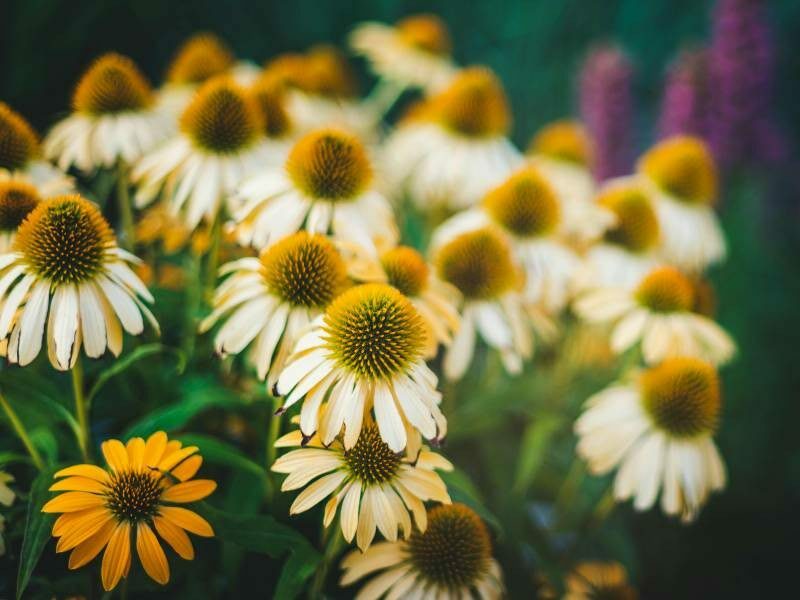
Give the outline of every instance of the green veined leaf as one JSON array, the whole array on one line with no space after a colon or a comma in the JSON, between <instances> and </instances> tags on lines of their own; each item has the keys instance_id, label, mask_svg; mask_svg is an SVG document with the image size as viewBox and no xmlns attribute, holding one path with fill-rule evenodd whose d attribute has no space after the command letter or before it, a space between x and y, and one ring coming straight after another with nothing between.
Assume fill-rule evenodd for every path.
<instances>
[{"instance_id":1,"label":"green veined leaf","mask_svg":"<svg viewBox=\"0 0 800 600\"><path fill-rule=\"evenodd\" d=\"M289 599L296 598L302 591L306 582L316 571L320 558L319 553L310 544L292 549L282 569L274 594L275 599ZM339 535L338 531L333 535Z\"/></svg>"},{"instance_id":2,"label":"green veined leaf","mask_svg":"<svg viewBox=\"0 0 800 600\"><path fill-rule=\"evenodd\" d=\"M177 437L185 445L194 445L199 447L201 456L209 462L226 466L253 474L262 479L267 475L263 467L250 459L231 445L206 435L196 434L186 434Z\"/></svg>"},{"instance_id":3,"label":"green veined leaf","mask_svg":"<svg viewBox=\"0 0 800 600\"><path fill-rule=\"evenodd\" d=\"M0 466L12 463L29 463L32 461L28 456L12 452L0 452Z\"/></svg>"},{"instance_id":4,"label":"green veined leaf","mask_svg":"<svg viewBox=\"0 0 800 600\"><path fill-rule=\"evenodd\" d=\"M55 515L42 513L41 509L51 496L48 489L52 483L56 468L49 468L41 472L32 483L29 498L28 509L24 535L21 552L17 584L17 599L21 598L41 555L51 536L52 526L55 520Z\"/></svg>"},{"instance_id":5,"label":"green veined leaf","mask_svg":"<svg viewBox=\"0 0 800 600\"><path fill-rule=\"evenodd\" d=\"M447 487L449 493L453 502L459 502L470 507L500 535L502 535L503 531L502 525L497 517L487 509L477 489L467 475L462 471L456 469L450 472L439 472Z\"/></svg>"}]
</instances>

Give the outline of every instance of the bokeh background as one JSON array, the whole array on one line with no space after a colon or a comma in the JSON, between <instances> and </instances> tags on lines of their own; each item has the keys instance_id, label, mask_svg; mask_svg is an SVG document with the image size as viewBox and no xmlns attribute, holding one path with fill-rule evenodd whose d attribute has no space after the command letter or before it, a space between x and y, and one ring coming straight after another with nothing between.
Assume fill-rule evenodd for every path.
<instances>
[{"instance_id":1,"label":"bokeh background","mask_svg":"<svg viewBox=\"0 0 800 600\"><path fill-rule=\"evenodd\" d=\"M342 43L353 23L368 19L391 21L412 12L436 12L451 26L457 59L463 64L480 63L493 67L505 83L515 114L514 140L523 146L537 128L548 121L574 114L576 72L589 47L599 42L614 39L630 54L636 67L636 143L641 150L651 141L665 68L681 47L707 39L712 0L548 0L467 2L460 0L433 2L390 0L193 1L184 3L149 0L105 1L5 0L0 39L0 98L27 116L43 132L67 109L72 84L94 56L111 49L130 55L156 83L181 40L199 29L215 31L240 55L260 62L283 51L301 49L315 42ZM800 234L800 178L796 151L800 130L800 1L776 0L768 4L778 53L774 117L789 146L786 160L765 167L753 165L728 174L720 209L731 247L729 262L712 274L720 297L719 320L740 343L739 359L724 371L725 409L719 442L730 472L729 489L711 501L694 527L684 527L654 511L640 516L621 506L614 516L628 521L633 543L622 556L639 585L642 598L769 598L793 596L800 562L800 367ZM486 444L503 444L502 438L487 436Z\"/></svg>"}]
</instances>

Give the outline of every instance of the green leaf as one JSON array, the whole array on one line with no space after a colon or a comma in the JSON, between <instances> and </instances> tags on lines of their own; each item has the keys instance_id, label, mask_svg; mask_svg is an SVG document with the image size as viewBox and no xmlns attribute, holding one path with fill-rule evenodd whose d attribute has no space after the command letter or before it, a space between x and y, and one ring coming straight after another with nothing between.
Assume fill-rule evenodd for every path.
<instances>
[{"instance_id":1,"label":"green leaf","mask_svg":"<svg viewBox=\"0 0 800 600\"><path fill-rule=\"evenodd\" d=\"M564 420L560 415L544 414L533 421L527 427L522 439L514 484L512 489L518 493L522 493L529 489L545 459L552 438L560 429Z\"/></svg>"},{"instance_id":2,"label":"green leaf","mask_svg":"<svg viewBox=\"0 0 800 600\"><path fill-rule=\"evenodd\" d=\"M176 369L180 375L183 371L186 364L186 360L184 354L178 349L169 347L159 343L153 343L137 347L134 351L113 362L112 365L100 373L91 389L88 393L86 399L87 403L91 403L92 400L104 385L112 378L117 375L122 373L139 361L145 358L161 353L172 354L177 357L177 364Z\"/></svg>"},{"instance_id":3,"label":"green leaf","mask_svg":"<svg viewBox=\"0 0 800 600\"><path fill-rule=\"evenodd\" d=\"M315 572L320 561L320 555L311 545L305 545L292 550L283 567L274 592L274 599L289 599L296 598L302 591L306 582ZM339 535L338 531L333 535Z\"/></svg>"},{"instance_id":4,"label":"green leaf","mask_svg":"<svg viewBox=\"0 0 800 600\"><path fill-rule=\"evenodd\" d=\"M453 502L459 502L471 508L501 536L503 532L503 528L498 518L491 512L486 507L476 487L467 475L462 471L456 469L450 472L439 471L439 473L447 486L450 495Z\"/></svg>"},{"instance_id":5,"label":"green leaf","mask_svg":"<svg viewBox=\"0 0 800 600\"><path fill-rule=\"evenodd\" d=\"M30 437L33 444L44 456L45 462L50 463L56 462L58 458L58 441L52 431L43 427L39 427L30 432Z\"/></svg>"},{"instance_id":6,"label":"green leaf","mask_svg":"<svg viewBox=\"0 0 800 600\"><path fill-rule=\"evenodd\" d=\"M177 437L185 445L193 445L198 446L204 459L211 463L226 466L253 474L262 479L267 475L263 467L250 459L231 445L206 435L196 434L186 434Z\"/></svg>"},{"instance_id":7,"label":"green leaf","mask_svg":"<svg viewBox=\"0 0 800 600\"><path fill-rule=\"evenodd\" d=\"M28 456L16 453L10 452L0 452L0 466L12 463L29 463L32 461Z\"/></svg>"},{"instance_id":8,"label":"green leaf","mask_svg":"<svg viewBox=\"0 0 800 600\"><path fill-rule=\"evenodd\" d=\"M17 584L17 600L21 597L28 584L41 555L51 536L52 526L55 520L55 515L43 513L41 509L51 496L48 489L52 483L56 468L49 468L41 472L32 483L29 498L28 509L24 535L21 552Z\"/></svg>"}]
</instances>

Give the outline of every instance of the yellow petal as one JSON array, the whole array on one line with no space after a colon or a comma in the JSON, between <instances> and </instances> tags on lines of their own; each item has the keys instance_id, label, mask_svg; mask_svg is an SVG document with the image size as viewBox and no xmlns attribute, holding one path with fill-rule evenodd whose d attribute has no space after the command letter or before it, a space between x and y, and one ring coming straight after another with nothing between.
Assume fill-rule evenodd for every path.
<instances>
[{"instance_id":1,"label":"yellow petal","mask_svg":"<svg viewBox=\"0 0 800 600\"><path fill-rule=\"evenodd\" d=\"M68 512L72 512L95 507L102 505L105 501L104 497L96 494L75 491L61 494L54 498L44 505L42 512L49 513Z\"/></svg>"},{"instance_id":2,"label":"yellow petal","mask_svg":"<svg viewBox=\"0 0 800 600\"><path fill-rule=\"evenodd\" d=\"M103 483L97 480L79 476L72 476L58 481L49 488L50 491L81 491L99 493L103 493L107 490L107 486Z\"/></svg>"},{"instance_id":3,"label":"yellow petal","mask_svg":"<svg viewBox=\"0 0 800 600\"><path fill-rule=\"evenodd\" d=\"M145 443L143 439L139 437L136 437L129 440L126 445L126 450L128 455L129 463L132 469L137 470L141 470L143 466L143 461L145 449Z\"/></svg>"},{"instance_id":4,"label":"yellow petal","mask_svg":"<svg viewBox=\"0 0 800 600\"><path fill-rule=\"evenodd\" d=\"M62 552L70 550L82 543L101 529L104 524L114 519L106 507L102 507L93 511L88 511L80 520L76 520L59 539L56 548L56 552Z\"/></svg>"},{"instance_id":5,"label":"yellow petal","mask_svg":"<svg viewBox=\"0 0 800 600\"><path fill-rule=\"evenodd\" d=\"M108 592L114 589L128 566L130 558L130 526L126 521L118 524L111 536L103 556L101 571L101 576L103 588Z\"/></svg>"},{"instance_id":6,"label":"yellow petal","mask_svg":"<svg viewBox=\"0 0 800 600\"><path fill-rule=\"evenodd\" d=\"M190 539L183 529L182 529L163 517L158 516L152 519L157 532L173 549L180 557L186 560L192 560L194 557L194 550Z\"/></svg>"},{"instance_id":7,"label":"yellow petal","mask_svg":"<svg viewBox=\"0 0 800 600\"><path fill-rule=\"evenodd\" d=\"M150 436L146 442L144 456L144 465L150 467L155 467L160 461L163 456L168 441L166 433L162 431L158 431Z\"/></svg>"},{"instance_id":8,"label":"yellow petal","mask_svg":"<svg viewBox=\"0 0 800 600\"><path fill-rule=\"evenodd\" d=\"M180 483L166 489L162 495L162 500L168 502L185 503L198 501L208 496L215 490L217 486L216 482L209 480L193 480L186 482Z\"/></svg>"},{"instance_id":9,"label":"yellow petal","mask_svg":"<svg viewBox=\"0 0 800 600\"><path fill-rule=\"evenodd\" d=\"M63 513L57 518L53 526L52 533L53 537L60 537L69 534L75 527L79 527L81 520L87 517L91 517L95 513L99 511L107 512L107 507L101 506L74 512Z\"/></svg>"},{"instance_id":10,"label":"yellow petal","mask_svg":"<svg viewBox=\"0 0 800 600\"><path fill-rule=\"evenodd\" d=\"M118 472L125 470L129 465L128 454L124 445L119 440L111 439L102 443L101 448L106 461L113 471Z\"/></svg>"},{"instance_id":11,"label":"yellow petal","mask_svg":"<svg viewBox=\"0 0 800 600\"><path fill-rule=\"evenodd\" d=\"M174 524L190 532L203 537L213 537L214 533L212 527L206 520L190 510L179 507L164 506L159 509L160 515Z\"/></svg>"},{"instance_id":12,"label":"yellow petal","mask_svg":"<svg viewBox=\"0 0 800 600\"><path fill-rule=\"evenodd\" d=\"M55 473L54 477L57 478L71 476L77 476L89 478L102 482L107 482L109 479L109 475L107 471L95 465L85 464L79 464L61 470Z\"/></svg>"},{"instance_id":13,"label":"yellow petal","mask_svg":"<svg viewBox=\"0 0 800 600\"><path fill-rule=\"evenodd\" d=\"M89 562L105 547L116 527L116 521L109 520L91 537L86 540L75 548L70 555L68 565L70 569L76 569L81 567Z\"/></svg>"},{"instance_id":14,"label":"yellow petal","mask_svg":"<svg viewBox=\"0 0 800 600\"><path fill-rule=\"evenodd\" d=\"M171 472L174 477L181 481L186 481L194 477L202 464L203 460L201 456L197 454L191 456L175 467Z\"/></svg>"},{"instance_id":15,"label":"yellow petal","mask_svg":"<svg viewBox=\"0 0 800 600\"><path fill-rule=\"evenodd\" d=\"M158 583L164 585L169 581L169 566L165 555L155 535L146 523L140 522L137 526L137 536L136 545L139 556L145 571L150 577Z\"/></svg>"},{"instance_id":16,"label":"yellow petal","mask_svg":"<svg viewBox=\"0 0 800 600\"><path fill-rule=\"evenodd\" d=\"M184 460L198 451L198 447L194 446L189 446L170 453L166 453L157 467L163 471L169 471L175 467Z\"/></svg>"}]
</instances>

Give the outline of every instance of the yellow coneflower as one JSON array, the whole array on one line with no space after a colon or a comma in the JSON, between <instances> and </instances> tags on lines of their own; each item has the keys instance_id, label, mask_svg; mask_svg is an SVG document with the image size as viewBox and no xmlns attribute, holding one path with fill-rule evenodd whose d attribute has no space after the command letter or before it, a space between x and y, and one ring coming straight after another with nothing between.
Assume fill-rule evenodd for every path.
<instances>
[{"instance_id":1,"label":"yellow coneflower","mask_svg":"<svg viewBox=\"0 0 800 600\"><path fill-rule=\"evenodd\" d=\"M346 264L332 243L322 235L298 232L263 251L259 258L244 258L223 266L220 271L222 275L231 274L217 289L213 302L214 310L200 325L200 332L207 331L222 318L227 318L215 337L215 350L222 355L239 353L252 344L249 359L262 380L269 375L268 384L271 388L275 383L298 339L311 322L320 315L348 284Z\"/></svg>"},{"instance_id":2,"label":"yellow coneflower","mask_svg":"<svg viewBox=\"0 0 800 600\"><path fill-rule=\"evenodd\" d=\"M261 111L263 128L268 147L272 150L272 156L264 166L273 167L281 165L285 160L288 153L298 136L298 129L289 113L287 89L272 78L267 76L261 76L249 89Z\"/></svg>"},{"instance_id":3,"label":"yellow coneflower","mask_svg":"<svg viewBox=\"0 0 800 600\"><path fill-rule=\"evenodd\" d=\"M375 187L372 164L361 141L356 136L339 129L327 128L308 133L295 143L282 167L267 170L242 184L234 201L241 206L235 213L237 233L241 244L264 248L303 228L311 232L325 234L330 233L336 238L356 243L365 248L374 250L375 246L391 246L397 241L398 233L390 203Z\"/></svg>"},{"instance_id":4,"label":"yellow coneflower","mask_svg":"<svg viewBox=\"0 0 800 600\"><path fill-rule=\"evenodd\" d=\"M339 585L348 586L362 578L381 572L361 588L355 596L357 600L376 600L380 598L432 598L451 600L476 597L482 600L494 600L505 596L500 566L493 557L489 531L479 516L471 509L462 504L439 505L428 510L427 527L423 532L415 531L409 539L395 542L381 542L370 547L366 552L354 551L345 556L341 564L343 571Z\"/></svg>"},{"instance_id":5,"label":"yellow coneflower","mask_svg":"<svg viewBox=\"0 0 800 600\"><path fill-rule=\"evenodd\" d=\"M511 373L520 373L524 359L530 358L534 349L529 318L524 309L521 290L523 281L522 274L513 261L511 247L499 231L487 228L460 233L434 250L434 263L438 277L458 290L463 298L461 325L445 355L444 372L448 379L460 379L466 371L474 354L475 340L478 335L490 346L500 351L505 368Z\"/></svg>"},{"instance_id":6,"label":"yellow coneflower","mask_svg":"<svg viewBox=\"0 0 800 600\"><path fill-rule=\"evenodd\" d=\"M613 562L585 562L580 564L566 576L565 581L566 593L563 600L596 600L600 599L623 600L637 600L638 594L635 589L628 581L627 572L621 564Z\"/></svg>"},{"instance_id":7,"label":"yellow coneflower","mask_svg":"<svg viewBox=\"0 0 800 600\"><path fill-rule=\"evenodd\" d=\"M609 211L613 216L613 223L605 232L602 238L586 251L583 269L577 278L579 288L586 289L601 287L613 287L630 288L636 285L644 275L662 262L659 253L661 237L658 217L649 195L640 182L632 178L621 178L608 182L598 193L595 202Z\"/></svg>"},{"instance_id":8,"label":"yellow coneflower","mask_svg":"<svg viewBox=\"0 0 800 600\"><path fill-rule=\"evenodd\" d=\"M333 301L322 316L316 319L307 333L300 338L275 387L278 394L286 397L281 412L301 400L300 429L308 437L318 432L324 445L330 444L345 426L344 447L349 450L356 444L366 411L373 410L380 435L393 451L401 452L409 441L408 430L418 430L425 439L442 439L446 434L446 421L439 408L441 394L436 390L437 378L423 360L425 342L423 321L409 300L393 287L383 284L365 284L346 291ZM328 408L321 414L323 399Z\"/></svg>"},{"instance_id":9,"label":"yellow coneflower","mask_svg":"<svg viewBox=\"0 0 800 600\"><path fill-rule=\"evenodd\" d=\"M521 155L506 137L510 127L511 117L507 99L499 81L492 72L484 68L473 67L460 72L444 90L428 100L400 125L387 141L384 155L390 183L400 191L406 191L422 209L430 209L431 205L444 206L455 210L475 205L490 188L502 182L522 160Z\"/></svg>"},{"instance_id":10,"label":"yellow coneflower","mask_svg":"<svg viewBox=\"0 0 800 600\"><path fill-rule=\"evenodd\" d=\"M684 520L693 520L711 492L722 489L725 484L725 469L712 438L718 424L721 408L720 384L716 370L709 364L694 358L676 357L664 360L659 366L644 370L630 383L619 383L600 392L587 401L585 411L575 423L575 431L579 438L577 451L595 474L604 474L619 466L614 485L614 496L621 501L633 497L636 510L645 510L653 506L661 489L661 507L668 515L681 515Z\"/></svg>"},{"instance_id":11,"label":"yellow coneflower","mask_svg":"<svg viewBox=\"0 0 800 600\"><path fill-rule=\"evenodd\" d=\"M568 120L560 120L549 124L538 131L531 141L528 151L528 159L548 181L554 190L562 211L564 232L570 241L580 246L584 246L600 237L613 220L608 211L594 202L595 182L591 172L593 153L592 143L584 127L579 122Z\"/></svg>"},{"instance_id":12,"label":"yellow coneflower","mask_svg":"<svg viewBox=\"0 0 800 600\"><path fill-rule=\"evenodd\" d=\"M73 165L85 172L90 172L99 167L112 168L120 162L130 165L169 136L172 130L169 118L156 108L155 97L149 83L132 60L119 54L109 53L96 60L82 76L75 89L72 100L73 113L55 126L44 141L44 150L47 157L56 161L63 170Z\"/></svg>"},{"instance_id":13,"label":"yellow coneflower","mask_svg":"<svg viewBox=\"0 0 800 600\"><path fill-rule=\"evenodd\" d=\"M278 458L272 467L272 471L288 474L281 487L282 492L304 488L290 507L290 514L297 514L308 510L326 498L331 497L326 504L323 525L328 528L341 505L340 523L343 536L349 543L355 538L359 548L364 552L372 542L377 528L387 540L396 541L399 529L403 538L408 538L412 532L410 512L419 531L425 531L427 523L424 501L451 503L445 484L435 470L453 470L450 462L423 446L412 456L394 451L383 441L375 424L370 422L363 427L355 445L348 449L344 448L341 438L337 438L330 444L323 445L318 434L308 439L299 430L289 433L277 441L276 447L301 447Z\"/></svg>"},{"instance_id":14,"label":"yellow coneflower","mask_svg":"<svg viewBox=\"0 0 800 600\"><path fill-rule=\"evenodd\" d=\"M400 19L393 27L376 22L368 22L358 25L349 36L349 43L352 49L367 60L372 71L378 76L403 88L420 88L427 91L437 91L455 75L456 67L451 58L452 43L447 27L440 18L432 14L419 14Z\"/></svg>"},{"instance_id":15,"label":"yellow coneflower","mask_svg":"<svg viewBox=\"0 0 800 600\"><path fill-rule=\"evenodd\" d=\"M35 186L20 179L10 179L5 181L0 181L0 253L5 253L12 249L13 242L16 237L17 230L26 217L40 202L41 198Z\"/></svg>"},{"instance_id":16,"label":"yellow coneflower","mask_svg":"<svg viewBox=\"0 0 800 600\"><path fill-rule=\"evenodd\" d=\"M52 366L65 371L73 366L83 345L88 357L99 357L108 349L116 356L122 349L122 329L136 336L143 331L143 314L157 331L157 323L140 298L152 303L153 297L126 263L137 263L138 259L117 246L111 229L96 206L78 195L67 195L42 201L28 215L19 228L10 253L0 256L0 339L8 339L8 357L11 362L27 365L39 354L46 328L48 353Z\"/></svg>"},{"instance_id":17,"label":"yellow coneflower","mask_svg":"<svg viewBox=\"0 0 800 600\"><path fill-rule=\"evenodd\" d=\"M213 480L193 479L203 461L196 446L183 447L180 442L168 439L162 430L145 439L135 437L125 444L115 439L105 441L101 447L107 465L106 469L90 464L81 464L65 468L55 474L56 482L50 487L51 491L63 492L45 504L42 510L47 513L62 513L55 521L52 533L58 540L56 552L70 552L69 569L77 569L89 563L104 549L101 568L102 585L106 591L114 590L121 578L127 577L132 561L132 543L146 573L162 586L169 582L169 566L159 538L165 542L184 560L194 559L194 549L187 532L204 537L215 535L210 524L196 513L178 505L199 501L211 494L217 486Z\"/></svg>"},{"instance_id":18,"label":"yellow coneflower","mask_svg":"<svg viewBox=\"0 0 800 600\"><path fill-rule=\"evenodd\" d=\"M181 214L189 230L195 230L204 219L209 226L215 222L223 203L241 181L260 167L270 156L264 142L261 112L252 96L242 87L224 75L206 82L197 92L181 116L178 136L146 156L137 164L132 173L132 180L139 185L135 198L138 205L143 206L149 203L161 193L174 212Z\"/></svg>"},{"instance_id":19,"label":"yellow coneflower","mask_svg":"<svg viewBox=\"0 0 800 600\"><path fill-rule=\"evenodd\" d=\"M54 195L66 193L74 189L73 180L61 171L42 159L39 138L28 122L5 103L0 102L0 183L15 181L35 185L40 195Z\"/></svg>"},{"instance_id":20,"label":"yellow coneflower","mask_svg":"<svg viewBox=\"0 0 800 600\"><path fill-rule=\"evenodd\" d=\"M729 361L735 353L736 347L729 335L711 319L695 312L695 291L692 281L674 267L665 266L652 269L633 289L617 288L603 288L588 293L577 301L575 307L578 314L592 322L615 322L611 337L611 348L618 353L622 353L640 342L645 361L653 365L670 356L694 356L718 365Z\"/></svg>"},{"instance_id":21,"label":"yellow coneflower","mask_svg":"<svg viewBox=\"0 0 800 600\"><path fill-rule=\"evenodd\" d=\"M665 260L688 272L700 272L708 266L724 259L726 254L725 240L717 217L713 210L718 191L717 171L712 155L702 140L689 136L677 136L663 141L652 148L640 158L637 169L643 181L652 192L661 227L663 244L662 252Z\"/></svg>"}]
</instances>

